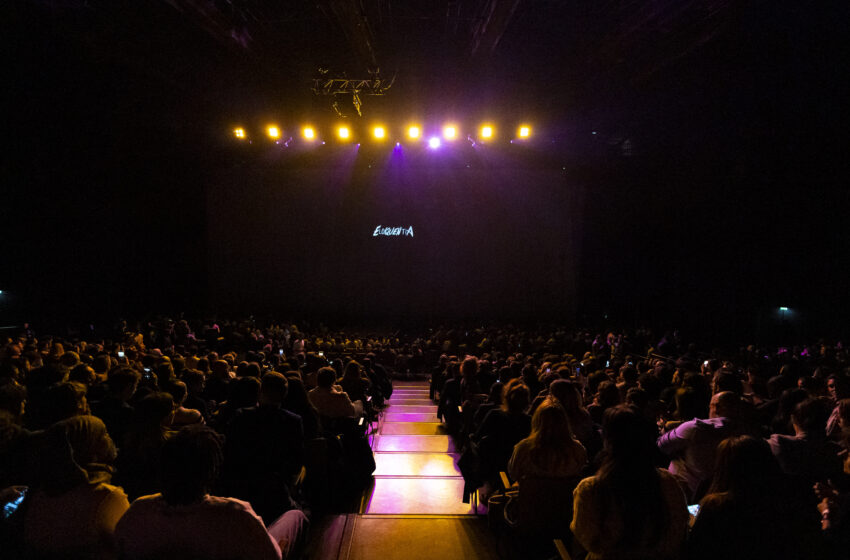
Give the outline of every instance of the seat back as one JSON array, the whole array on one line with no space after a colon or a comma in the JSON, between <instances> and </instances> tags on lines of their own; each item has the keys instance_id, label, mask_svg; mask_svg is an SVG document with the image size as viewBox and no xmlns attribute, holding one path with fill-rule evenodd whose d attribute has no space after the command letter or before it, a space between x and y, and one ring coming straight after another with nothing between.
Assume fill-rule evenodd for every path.
<instances>
[{"instance_id":1,"label":"seat back","mask_svg":"<svg viewBox=\"0 0 850 560\"><path fill-rule=\"evenodd\" d=\"M510 525L521 534L538 536L549 539L563 537L569 534L569 526L572 518L573 492L582 477L523 477L519 482L519 489L515 501L506 511L506 516Z\"/></svg>"}]
</instances>

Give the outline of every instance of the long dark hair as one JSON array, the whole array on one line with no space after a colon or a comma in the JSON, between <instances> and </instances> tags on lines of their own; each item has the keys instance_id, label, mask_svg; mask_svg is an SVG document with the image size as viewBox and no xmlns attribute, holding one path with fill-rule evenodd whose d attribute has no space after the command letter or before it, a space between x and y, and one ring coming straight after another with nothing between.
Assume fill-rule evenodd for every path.
<instances>
[{"instance_id":1,"label":"long dark hair","mask_svg":"<svg viewBox=\"0 0 850 560\"><path fill-rule=\"evenodd\" d=\"M603 437L605 445L605 456L597 474L597 478L607 507L613 507L623 519L623 533L620 545L636 545L649 536L647 544L656 544L661 538L663 529L669 521L662 492L660 478L655 465L656 446L654 428L647 419L632 407L618 406L606 410L603 423Z\"/></svg>"},{"instance_id":2,"label":"long dark hair","mask_svg":"<svg viewBox=\"0 0 850 560\"><path fill-rule=\"evenodd\" d=\"M727 492L737 498L760 500L773 497L781 482L782 476L781 469L767 442L761 439L748 436L726 438L718 445L714 476L708 494Z\"/></svg>"},{"instance_id":3,"label":"long dark hair","mask_svg":"<svg viewBox=\"0 0 850 560\"><path fill-rule=\"evenodd\" d=\"M532 426L529 438L531 442L530 456L535 463L539 465L551 464L550 458L554 458L562 463L566 463L568 459L567 455L572 448L571 444L575 438L571 429L566 411L558 402L544 401L537 409L532 418Z\"/></svg>"}]
</instances>

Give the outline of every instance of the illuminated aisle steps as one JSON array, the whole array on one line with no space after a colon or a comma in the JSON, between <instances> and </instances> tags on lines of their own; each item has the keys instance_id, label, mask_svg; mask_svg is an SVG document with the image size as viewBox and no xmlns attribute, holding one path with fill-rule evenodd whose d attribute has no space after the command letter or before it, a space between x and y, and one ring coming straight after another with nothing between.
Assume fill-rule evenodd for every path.
<instances>
[{"instance_id":1,"label":"illuminated aisle steps","mask_svg":"<svg viewBox=\"0 0 850 560\"><path fill-rule=\"evenodd\" d=\"M470 504L462 504L463 480L457 467L458 454L451 439L444 432L436 416L437 407L428 399L428 382L404 382L394 384L394 392L384 416L373 448L376 462L373 490L364 497L361 514L347 519L339 555L339 560L433 560L437 558L498 558L492 534L488 530L484 518L475 516Z\"/></svg>"},{"instance_id":2,"label":"illuminated aisle steps","mask_svg":"<svg viewBox=\"0 0 850 560\"><path fill-rule=\"evenodd\" d=\"M429 515L468 515L474 513L469 504L462 504L463 480L457 467L458 454L450 437L444 433L443 426L437 419L437 407L429 398L428 384L424 382L409 382L396 384L377 437L374 449L377 469L374 474L374 488L363 509L362 514Z\"/></svg>"}]
</instances>

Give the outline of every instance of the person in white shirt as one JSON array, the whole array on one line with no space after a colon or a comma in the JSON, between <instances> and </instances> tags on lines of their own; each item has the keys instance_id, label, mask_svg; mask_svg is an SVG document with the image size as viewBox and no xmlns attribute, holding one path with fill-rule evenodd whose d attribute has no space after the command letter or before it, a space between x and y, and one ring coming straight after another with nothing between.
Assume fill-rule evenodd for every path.
<instances>
[{"instance_id":1,"label":"person in white shirt","mask_svg":"<svg viewBox=\"0 0 850 560\"><path fill-rule=\"evenodd\" d=\"M279 560L296 556L303 543L309 523L302 511L295 509L288 511L267 528L248 502L228 497L211 496L208 492L218 477L222 463L222 437L211 429L201 425L194 425L182 429L164 445L161 458L162 493L141 497L134 501L114 530L120 557L128 560L164 557L204 558L210 560L240 558L263 560Z\"/></svg>"},{"instance_id":2,"label":"person in white shirt","mask_svg":"<svg viewBox=\"0 0 850 560\"><path fill-rule=\"evenodd\" d=\"M363 406L361 401L352 402L348 394L344 392L340 386L334 384L336 379L336 371L330 367L324 367L319 369L317 376L317 387L311 390L308 394L309 399L318 412L320 416L328 418L357 417L363 415Z\"/></svg>"}]
</instances>

